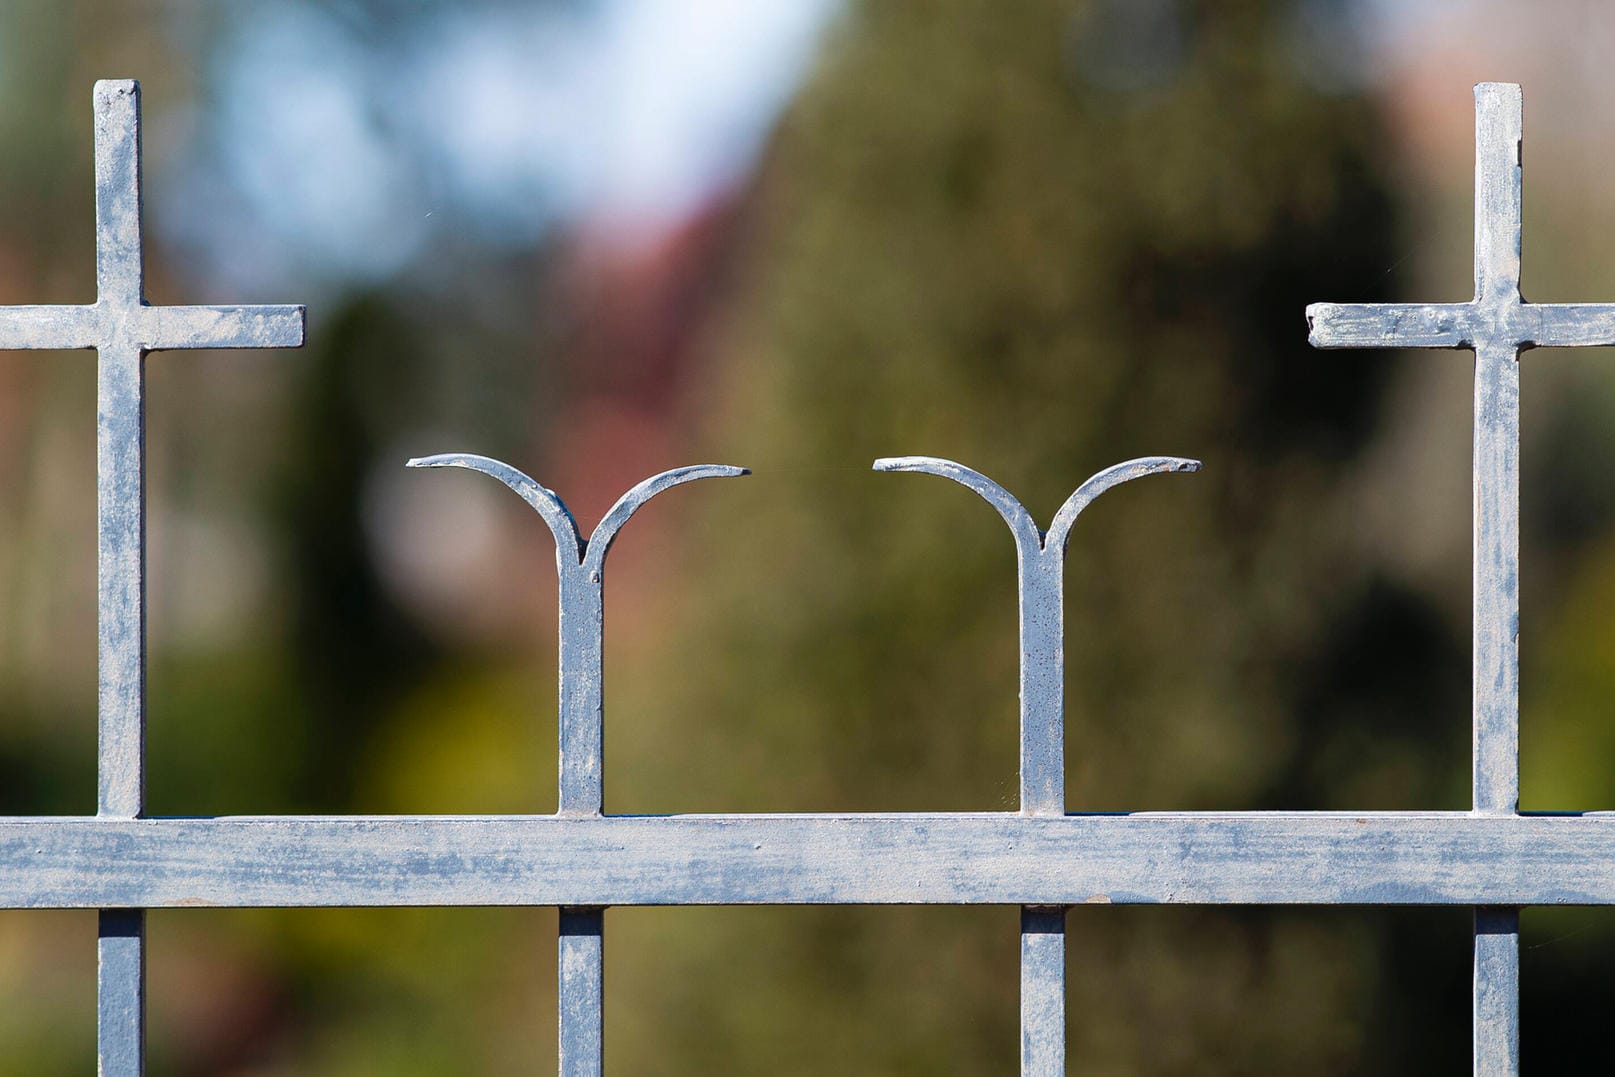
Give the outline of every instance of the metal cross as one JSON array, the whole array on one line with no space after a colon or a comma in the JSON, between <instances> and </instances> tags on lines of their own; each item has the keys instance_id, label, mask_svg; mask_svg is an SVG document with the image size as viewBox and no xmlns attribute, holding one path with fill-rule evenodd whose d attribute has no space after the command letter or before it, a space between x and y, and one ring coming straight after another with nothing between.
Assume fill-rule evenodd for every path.
<instances>
[{"instance_id":1,"label":"metal cross","mask_svg":"<svg viewBox=\"0 0 1615 1077\"><path fill-rule=\"evenodd\" d=\"M1473 811L1478 814L1515 815L1519 802L1518 615L1519 509L1519 355L1532 347L1598 346L1615 343L1615 304L1527 304L1520 294L1522 139L1522 93L1517 84L1482 83L1475 86L1476 130L1474 300L1460 304L1315 304L1307 308L1311 344L1323 348L1372 347L1422 347L1472 349L1475 355L1473 470ZM1474 983L1474 1072L1491 1074L1518 1073L1518 909L1478 907L1475 918Z\"/></svg>"},{"instance_id":2,"label":"metal cross","mask_svg":"<svg viewBox=\"0 0 1615 1077\"><path fill-rule=\"evenodd\" d=\"M145 516L143 361L148 352L171 349L297 347L304 342L305 309L300 306L150 306L143 293L141 154L139 87L133 80L103 80L94 86L97 301L88 305L0 307L0 349L97 349L98 657L98 817L138 818L144 810L145 658L144 567ZM102 1074L143 1073L145 932L143 909L102 910L99 931L98 1049Z\"/></svg>"},{"instance_id":3,"label":"metal cross","mask_svg":"<svg viewBox=\"0 0 1615 1077\"><path fill-rule=\"evenodd\" d=\"M917 472L948 478L975 492L998 512L1014 536L1017 554L1020 636L1020 815L1036 817L1063 817L1066 810L1064 780L1064 700L1063 569L1069 533L1078 516L1099 495L1121 483L1151 474L1198 471L1199 461L1170 457L1140 458L1106 468L1085 480L1057 511L1046 534L1017 499L993 480L954 461L922 456L876 459L875 470ZM1065 1025L1065 906L1023 904L1021 912L1021 1074L1025 1077L1059 1077L1066 1072Z\"/></svg>"},{"instance_id":4,"label":"metal cross","mask_svg":"<svg viewBox=\"0 0 1615 1077\"><path fill-rule=\"evenodd\" d=\"M586 541L561 497L512 466L484 456L454 453L409 460L409 467L456 467L481 472L505 484L541 515L555 539L559 590L559 817L601 817L603 810L603 691L604 563L611 546L628 519L651 498L673 487L703 478L745 476L747 469L725 465L697 465L667 471L640 482L617 500ZM599 1077L603 1070L603 907L572 905L559 908L558 974L559 1072L563 1077Z\"/></svg>"}]
</instances>

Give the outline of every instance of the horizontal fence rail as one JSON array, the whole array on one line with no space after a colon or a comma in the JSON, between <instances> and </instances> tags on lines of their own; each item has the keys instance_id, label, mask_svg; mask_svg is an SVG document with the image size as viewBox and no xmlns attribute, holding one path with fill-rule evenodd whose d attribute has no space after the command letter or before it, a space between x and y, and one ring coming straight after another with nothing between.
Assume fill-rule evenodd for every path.
<instances>
[{"instance_id":1,"label":"horizontal fence rail","mask_svg":"<svg viewBox=\"0 0 1615 1077\"><path fill-rule=\"evenodd\" d=\"M67 818L0 821L0 906L60 907L808 904L1244 904L1615 905L1615 814L1492 816L1456 813L1154 813L1041 817L1004 813L815 815L256 818L101 820Z\"/></svg>"}]
</instances>

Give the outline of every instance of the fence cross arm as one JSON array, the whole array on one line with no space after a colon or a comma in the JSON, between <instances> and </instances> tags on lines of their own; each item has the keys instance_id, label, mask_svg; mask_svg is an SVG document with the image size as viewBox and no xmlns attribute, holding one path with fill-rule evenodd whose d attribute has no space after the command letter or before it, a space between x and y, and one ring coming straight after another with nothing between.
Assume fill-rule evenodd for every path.
<instances>
[{"instance_id":1,"label":"fence cross arm","mask_svg":"<svg viewBox=\"0 0 1615 1077\"><path fill-rule=\"evenodd\" d=\"M1605 346L1615 344L1615 305L1602 303L1545 304L1523 303L1516 316L1519 323L1516 334L1522 347L1564 347Z\"/></svg>"},{"instance_id":2,"label":"fence cross arm","mask_svg":"<svg viewBox=\"0 0 1615 1077\"><path fill-rule=\"evenodd\" d=\"M95 348L101 340L101 323L95 305L23 305L0 307L0 350L22 350L51 349L70 350Z\"/></svg>"},{"instance_id":3,"label":"fence cross arm","mask_svg":"<svg viewBox=\"0 0 1615 1077\"><path fill-rule=\"evenodd\" d=\"M1516 348L1605 346L1615 344L1615 305L1597 303L1545 304L1521 302L1495 307L1472 304L1370 304L1314 303L1307 307L1310 345L1322 349L1375 348L1431 348L1472 349L1479 342L1495 342Z\"/></svg>"},{"instance_id":4,"label":"fence cross arm","mask_svg":"<svg viewBox=\"0 0 1615 1077\"><path fill-rule=\"evenodd\" d=\"M306 309L298 305L212 306L156 306L143 302L128 307L102 302L84 305L32 305L0 307L0 350L72 350L104 347L142 353L169 350L216 348L220 349L301 347L304 342Z\"/></svg>"},{"instance_id":5,"label":"fence cross arm","mask_svg":"<svg viewBox=\"0 0 1615 1077\"><path fill-rule=\"evenodd\" d=\"M1474 311L1471 303L1425 304L1354 304L1319 302L1306 307L1310 345L1323 349L1411 347L1464 349L1472 346L1475 339Z\"/></svg>"},{"instance_id":6,"label":"fence cross arm","mask_svg":"<svg viewBox=\"0 0 1615 1077\"><path fill-rule=\"evenodd\" d=\"M152 306L143 304L129 313L130 328L136 331L136 342L144 351L211 348L266 348L303 346L305 335L306 309L301 305L192 306Z\"/></svg>"}]
</instances>

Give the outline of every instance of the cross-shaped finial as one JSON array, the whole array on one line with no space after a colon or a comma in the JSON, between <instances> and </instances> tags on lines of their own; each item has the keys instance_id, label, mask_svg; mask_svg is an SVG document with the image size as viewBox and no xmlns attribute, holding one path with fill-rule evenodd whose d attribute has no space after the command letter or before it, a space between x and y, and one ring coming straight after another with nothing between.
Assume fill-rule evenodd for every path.
<instances>
[{"instance_id":1,"label":"cross-shaped finial","mask_svg":"<svg viewBox=\"0 0 1615 1077\"><path fill-rule=\"evenodd\" d=\"M1313 304L1307 309L1311 344L1324 348L1375 347L1465 348L1475 351L1474 461L1473 784L1475 810L1512 813L1518 806L1518 656L1519 354L1533 347L1597 346L1615 343L1615 304L1527 304L1520 295L1522 95L1517 84L1483 83L1476 86L1475 299L1463 304Z\"/></svg>"},{"instance_id":2,"label":"cross-shaped finial","mask_svg":"<svg viewBox=\"0 0 1615 1077\"><path fill-rule=\"evenodd\" d=\"M139 86L132 79L96 82L94 95L97 300L89 305L0 307L0 349L96 349L98 356L97 421L98 587L98 814L134 818L144 810L145 592L144 358L148 352L172 349L298 347L304 342L305 309L300 306L150 306L144 297ZM111 909L100 915L98 1029L99 1072L106 1074L144 1073L144 913L137 909Z\"/></svg>"},{"instance_id":3,"label":"cross-shaped finial","mask_svg":"<svg viewBox=\"0 0 1615 1077\"><path fill-rule=\"evenodd\" d=\"M145 302L143 287L141 156L139 85L131 80L104 80L94 86L97 301L88 305L0 307L0 349L97 349L98 358L99 681L100 775L98 803L101 814L134 816L142 809L144 658L144 530L143 359L148 352L171 349L297 347L303 343L305 311L302 306L151 306Z\"/></svg>"}]
</instances>

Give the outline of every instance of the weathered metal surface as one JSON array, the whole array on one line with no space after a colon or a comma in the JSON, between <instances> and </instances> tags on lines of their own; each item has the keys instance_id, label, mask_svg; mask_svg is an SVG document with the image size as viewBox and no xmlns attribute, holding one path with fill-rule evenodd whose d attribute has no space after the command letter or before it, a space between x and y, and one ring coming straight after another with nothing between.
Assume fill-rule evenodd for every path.
<instances>
[{"instance_id":1,"label":"weathered metal surface","mask_svg":"<svg viewBox=\"0 0 1615 1077\"><path fill-rule=\"evenodd\" d=\"M1033 816L1064 815L1064 701L1063 568L1069 533L1078 515L1101 493L1121 483L1150 474L1199 470L1199 461L1167 457L1135 459L1104 469L1081 484L1058 510L1046 535L1019 501L995 481L957 462L931 457L878 458L873 466L878 471L923 473L948 478L975 492L1001 515L1014 537L1017 552L1020 646L1020 813ZM1021 985L1022 1074L1064 1074L1064 909L1023 910Z\"/></svg>"},{"instance_id":2,"label":"weathered metal surface","mask_svg":"<svg viewBox=\"0 0 1615 1077\"><path fill-rule=\"evenodd\" d=\"M304 342L304 309L299 306L241 307L153 307L146 303L143 288L141 145L138 83L124 79L96 82L94 94L97 301L91 305L0 307L0 349L96 349L98 353L97 441L99 698L98 814L110 818L139 817L144 806L145 601L144 359L148 352L168 349L294 347ZM122 913L101 917L98 1062L103 1075L143 1073L144 953L143 918Z\"/></svg>"},{"instance_id":3,"label":"weathered metal surface","mask_svg":"<svg viewBox=\"0 0 1615 1077\"><path fill-rule=\"evenodd\" d=\"M562 908L559 915L558 964L558 1042L559 1072L566 1077L598 1077L603 1071L603 912L599 909Z\"/></svg>"},{"instance_id":4,"label":"weathered metal surface","mask_svg":"<svg viewBox=\"0 0 1615 1077\"><path fill-rule=\"evenodd\" d=\"M98 1072L105 1077L144 1072L146 959L145 912L141 909L102 909L98 916L98 991L97 1008Z\"/></svg>"},{"instance_id":5,"label":"weathered metal surface","mask_svg":"<svg viewBox=\"0 0 1615 1077\"><path fill-rule=\"evenodd\" d=\"M559 816L600 816L603 809L603 683L604 563L610 547L629 518L650 499L672 487L703 478L742 476L747 469L724 465L698 465L671 470L642 481L618 499L585 541L572 515L559 496L509 464L474 454L442 454L408 461L407 467L459 467L489 475L513 490L545 520L555 540L559 590ZM596 1077L603 1070L603 910L599 908L563 908L560 913L559 984L559 1068L564 1077Z\"/></svg>"},{"instance_id":6,"label":"weathered metal surface","mask_svg":"<svg viewBox=\"0 0 1615 1077\"><path fill-rule=\"evenodd\" d=\"M1517 908L1478 907L1474 917L1474 970L1472 990L1473 1067L1475 1074L1517 1074L1519 1070L1519 912Z\"/></svg>"},{"instance_id":7,"label":"weathered metal surface","mask_svg":"<svg viewBox=\"0 0 1615 1077\"><path fill-rule=\"evenodd\" d=\"M1159 813L1041 816L1001 813L709 816L590 816L141 819L0 819L0 908L383 905L970 904L1033 905L1170 904L1615 905L1615 814L1528 816L1457 813Z\"/></svg>"},{"instance_id":8,"label":"weathered metal surface","mask_svg":"<svg viewBox=\"0 0 1615 1077\"><path fill-rule=\"evenodd\" d=\"M1021 1027L1020 1070L1024 1077L1062 1077L1066 1074L1065 907L1022 907L1021 912L1021 985L1020 1018Z\"/></svg>"}]
</instances>

